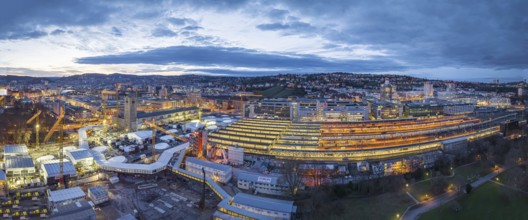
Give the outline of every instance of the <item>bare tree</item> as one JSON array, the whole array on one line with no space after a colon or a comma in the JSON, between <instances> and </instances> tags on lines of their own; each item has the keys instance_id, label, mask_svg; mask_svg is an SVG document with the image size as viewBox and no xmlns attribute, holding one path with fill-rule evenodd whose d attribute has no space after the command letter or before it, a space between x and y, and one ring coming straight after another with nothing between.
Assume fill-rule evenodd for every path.
<instances>
[{"instance_id":1,"label":"bare tree","mask_svg":"<svg viewBox=\"0 0 528 220\"><path fill-rule=\"evenodd\" d=\"M298 193L299 189L302 185L305 174L305 171L300 167L301 163L299 161L293 160L287 160L286 162L285 160L281 169L281 173L288 186L291 195L294 196Z\"/></svg>"}]
</instances>

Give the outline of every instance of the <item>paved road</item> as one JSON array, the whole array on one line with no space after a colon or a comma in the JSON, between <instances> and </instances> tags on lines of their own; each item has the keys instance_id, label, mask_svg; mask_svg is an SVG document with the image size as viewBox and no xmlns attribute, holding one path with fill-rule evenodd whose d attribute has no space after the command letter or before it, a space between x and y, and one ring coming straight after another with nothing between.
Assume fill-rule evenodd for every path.
<instances>
[{"instance_id":1,"label":"paved road","mask_svg":"<svg viewBox=\"0 0 528 220\"><path fill-rule=\"evenodd\" d=\"M455 191L451 191L453 192L448 192L423 202L409 208L409 209L400 219L407 220L413 220L417 219L420 215L440 206L447 203L461 195ZM491 173L485 176L480 178L472 183L471 184L473 188L476 188L490 180L501 173L509 168L499 168L498 170Z\"/></svg>"}]
</instances>

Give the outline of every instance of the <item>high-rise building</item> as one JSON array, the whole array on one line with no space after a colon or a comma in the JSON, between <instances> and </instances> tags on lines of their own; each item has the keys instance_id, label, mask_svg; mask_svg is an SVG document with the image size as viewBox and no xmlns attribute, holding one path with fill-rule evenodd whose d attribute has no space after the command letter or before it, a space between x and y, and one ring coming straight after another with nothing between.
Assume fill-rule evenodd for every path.
<instances>
[{"instance_id":1,"label":"high-rise building","mask_svg":"<svg viewBox=\"0 0 528 220\"><path fill-rule=\"evenodd\" d=\"M380 100L387 101L391 101L392 99L393 90L393 86L390 83L388 79L386 79L384 83L384 84L381 85L380 98Z\"/></svg>"},{"instance_id":2,"label":"high-rise building","mask_svg":"<svg viewBox=\"0 0 528 220\"><path fill-rule=\"evenodd\" d=\"M454 92L456 88L456 84L452 82L450 82L446 84L446 91L449 92Z\"/></svg>"},{"instance_id":3,"label":"high-rise building","mask_svg":"<svg viewBox=\"0 0 528 220\"><path fill-rule=\"evenodd\" d=\"M124 129L129 132L138 130L137 129L137 98L134 94L130 94L125 97L124 110Z\"/></svg>"},{"instance_id":4,"label":"high-rise building","mask_svg":"<svg viewBox=\"0 0 528 220\"><path fill-rule=\"evenodd\" d=\"M428 81L424 83L424 98L426 99L430 98L434 98L434 91L433 84L430 82Z\"/></svg>"}]
</instances>

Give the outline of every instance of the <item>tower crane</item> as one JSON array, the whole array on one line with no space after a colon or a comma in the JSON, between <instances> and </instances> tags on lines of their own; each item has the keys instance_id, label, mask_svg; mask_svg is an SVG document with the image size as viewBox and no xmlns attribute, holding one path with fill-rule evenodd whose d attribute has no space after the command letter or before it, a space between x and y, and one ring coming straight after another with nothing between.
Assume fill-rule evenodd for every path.
<instances>
[{"instance_id":1,"label":"tower crane","mask_svg":"<svg viewBox=\"0 0 528 220\"><path fill-rule=\"evenodd\" d=\"M44 142L50 141L49 140L53 134L58 128L61 123L62 119L63 119L65 114L64 110L64 106L63 108L62 104L59 110L59 113L58 117L56 121L45 137L44 140ZM62 128L61 129L62 131Z\"/></svg>"},{"instance_id":2,"label":"tower crane","mask_svg":"<svg viewBox=\"0 0 528 220\"><path fill-rule=\"evenodd\" d=\"M41 110L38 110L36 114L34 114L31 118L27 120L26 124L31 124L36 118L36 123L35 127L36 135L35 137L36 141L36 147L39 147L39 132L40 126L39 121L39 117L42 112Z\"/></svg>"},{"instance_id":3,"label":"tower crane","mask_svg":"<svg viewBox=\"0 0 528 220\"><path fill-rule=\"evenodd\" d=\"M262 97L262 95L261 94L257 94L243 93L237 93L239 94L235 94L235 95L240 97L240 103L241 107L240 111L241 115L243 113L244 103L243 105L244 101L243 103L243 97Z\"/></svg>"},{"instance_id":4,"label":"tower crane","mask_svg":"<svg viewBox=\"0 0 528 220\"><path fill-rule=\"evenodd\" d=\"M105 90L101 91L102 104L102 108L103 122L102 120L103 126L103 134L106 135L107 131L107 121L106 123L107 117L107 111L106 113L107 107L106 102L108 98L108 95L115 95L117 101L119 101L119 92L117 91L116 91ZM119 109L119 104L118 102L117 108Z\"/></svg>"}]
</instances>

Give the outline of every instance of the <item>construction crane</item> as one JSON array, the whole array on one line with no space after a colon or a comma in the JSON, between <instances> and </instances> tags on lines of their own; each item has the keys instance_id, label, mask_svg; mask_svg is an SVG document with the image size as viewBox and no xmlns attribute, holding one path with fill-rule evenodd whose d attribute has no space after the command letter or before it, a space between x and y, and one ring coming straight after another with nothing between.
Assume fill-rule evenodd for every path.
<instances>
[{"instance_id":1,"label":"construction crane","mask_svg":"<svg viewBox=\"0 0 528 220\"><path fill-rule=\"evenodd\" d=\"M107 116L106 109L107 107L106 102L108 98L108 95L115 95L117 102L119 99L119 95L118 91L103 90L101 93L102 103L102 108L103 122L102 120L103 126L103 134L106 135L107 131L107 121L106 123ZM119 104L118 102L117 108L119 109Z\"/></svg>"},{"instance_id":2,"label":"construction crane","mask_svg":"<svg viewBox=\"0 0 528 220\"><path fill-rule=\"evenodd\" d=\"M44 142L48 142L51 137L57 129L61 123L62 119L63 119L65 114L64 108L62 105L59 110L60 111L58 117L56 121L45 137L44 140ZM61 128L61 133L62 131L62 126Z\"/></svg>"},{"instance_id":3,"label":"construction crane","mask_svg":"<svg viewBox=\"0 0 528 220\"><path fill-rule=\"evenodd\" d=\"M57 119L59 120L57 121L60 125L59 136L59 182L58 189L67 188L67 187L64 180L64 166L63 161L64 157L63 140L63 124L62 120ZM61 114L64 115L63 111L61 111ZM61 110L65 110L62 108L61 106Z\"/></svg>"},{"instance_id":4,"label":"construction crane","mask_svg":"<svg viewBox=\"0 0 528 220\"><path fill-rule=\"evenodd\" d=\"M243 99L243 97L262 97L262 95L261 94L257 94L243 93L237 93L239 94L235 94L235 95L240 97L240 113L243 113L244 104Z\"/></svg>"},{"instance_id":5,"label":"construction crane","mask_svg":"<svg viewBox=\"0 0 528 220\"><path fill-rule=\"evenodd\" d=\"M36 123L35 127L36 135L35 137L36 141L36 147L39 147L39 131L40 127L39 120L39 115L43 112L40 110L38 110L36 114L34 114L31 118L27 120L26 124L31 124L36 118Z\"/></svg>"},{"instance_id":6,"label":"construction crane","mask_svg":"<svg viewBox=\"0 0 528 220\"><path fill-rule=\"evenodd\" d=\"M202 157L201 153L203 148L201 138L201 136L199 136L199 140L194 139L196 138L185 138L171 132L170 132L163 128L155 124L155 118L153 118L152 121L146 120L144 120L144 123L148 125L153 129L152 138L152 150L153 158L155 158L155 137L156 131L154 130L159 130L164 133L184 142L189 142L191 147L193 148L197 148L198 153L197 154L198 157Z\"/></svg>"}]
</instances>

